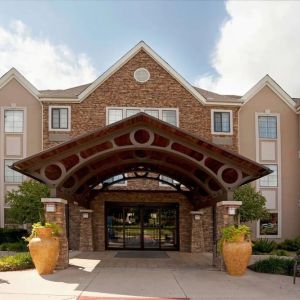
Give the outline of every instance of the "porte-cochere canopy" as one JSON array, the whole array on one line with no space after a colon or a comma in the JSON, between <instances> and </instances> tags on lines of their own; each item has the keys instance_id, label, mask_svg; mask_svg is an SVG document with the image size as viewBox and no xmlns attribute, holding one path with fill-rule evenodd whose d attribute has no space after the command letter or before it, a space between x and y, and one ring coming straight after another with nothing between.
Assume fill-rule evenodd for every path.
<instances>
[{"instance_id":1,"label":"porte-cochere canopy","mask_svg":"<svg viewBox=\"0 0 300 300\"><path fill-rule=\"evenodd\" d=\"M178 128L143 113L136 115L115 123L81 135L66 142L14 163L12 168L30 177L45 183L52 189L87 206L87 201L96 194L106 189L108 179L120 174L128 174L127 180L134 178L147 178L159 180L161 174L167 176L178 182L174 187L179 191L186 193L195 206L199 208L211 205L213 200L241 185L271 173L269 169L242 156L218 146Z\"/></svg>"}]
</instances>

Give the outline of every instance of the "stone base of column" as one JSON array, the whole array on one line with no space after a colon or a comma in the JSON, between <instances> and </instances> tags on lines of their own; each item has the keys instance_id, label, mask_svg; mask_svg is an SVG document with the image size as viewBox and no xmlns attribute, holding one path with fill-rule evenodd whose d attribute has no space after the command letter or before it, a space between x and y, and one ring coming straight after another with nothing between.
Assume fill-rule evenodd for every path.
<instances>
[{"instance_id":1,"label":"stone base of column","mask_svg":"<svg viewBox=\"0 0 300 300\"><path fill-rule=\"evenodd\" d=\"M68 241L67 237L61 237L59 238L60 246L60 251L58 260L57 264L55 268L57 270L62 270L67 268L69 264L69 256Z\"/></svg>"},{"instance_id":2,"label":"stone base of column","mask_svg":"<svg viewBox=\"0 0 300 300\"><path fill-rule=\"evenodd\" d=\"M230 225L234 225L235 223L235 215L236 209L237 209L241 206L242 202L240 201L221 201L223 202L218 202L216 206L216 214L215 218L216 224L217 242L214 246L213 257L213 264L217 269L222 270L220 271L225 270L225 267L223 259L219 249L218 248L218 242L220 239L222 235L222 229L227 226Z\"/></svg>"},{"instance_id":3,"label":"stone base of column","mask_svg":"<svg viewBox=\"0 0 300 300\"><path fill-rule=\"evenodd\" d=\"M53 223L57 224L60 228L59 239L60 243L60 247L59 256L57 264L55 268L59 270L67 268L69 264L69 251L67 235L66 226L66 212L65 212L67 201L63 199L57 198L42 198L41 200L44 204L45 214L45 218L46 222Z\"/></svg>"},{"instance_id":4,"label":"stone base of column","mask_svg":"<svg viewBox=\"0 0 300 300\"><path fill-rule=\"evenodd\" d=\"M203 212L199 210L200 211L192 211L190 212L192 220L191 223L191 252L194 253L200 253L205 251L204 237L203 228Z\"/></svg>"},{"instance_id":5,"label":"stone base of column","mask_svg":"<svg viewBox=\"0 0 300 300\"><path fill-rule=\"evenodd\" d=\"M79 250L82 251L94 251L93 240L92 217L92 214L93 210L87 209L80 209L80 229L79 246Z\"/></svg>"}]
</instances>

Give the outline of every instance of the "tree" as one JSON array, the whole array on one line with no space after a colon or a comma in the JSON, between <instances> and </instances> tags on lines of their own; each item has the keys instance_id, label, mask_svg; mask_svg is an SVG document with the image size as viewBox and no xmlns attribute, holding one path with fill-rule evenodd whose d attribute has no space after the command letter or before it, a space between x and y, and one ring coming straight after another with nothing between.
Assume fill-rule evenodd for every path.
<instances>
[{"instance_id":1,"label":"tree","mask_svg":"<svg viewBox=\"0 0 300 300\"><path fill-rule=\"evenodd\" d=\"M249 184L238 187L234 192L233 197L235 201L240 201L243 203L238 210L239 217L241 222L251 222L260 219L269 217L269 213L265 206L266 202L265 197L261 193L256 191L254 187Z\"/></svg>"},{"instance_id":2,"label":"tree","mask_svg":"<svg viewBox=\"0 0 300 300\"><path fill-rule=\"evenodd\" d=\"M14 190L10 192L7 192L6 197L7 202L10 206L9 213L9 217L13 219L16 223L23 224L31 224L42 221L44 220L44 216L43 205L40 198L45 198L49 197L49 190L47 186L37 181L31 180L27 180L20 185L18 190Z\"/></svg>"}]
</instances>

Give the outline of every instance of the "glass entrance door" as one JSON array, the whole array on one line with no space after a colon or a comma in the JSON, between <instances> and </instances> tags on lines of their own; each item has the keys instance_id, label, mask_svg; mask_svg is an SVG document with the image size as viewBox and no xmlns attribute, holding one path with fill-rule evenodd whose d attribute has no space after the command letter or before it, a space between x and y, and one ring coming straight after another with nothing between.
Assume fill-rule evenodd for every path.
<instances>
[{"instance_id":1,"label":"glass entrance door","mask_svg":"<svg viewBox=\"0 0 300 300\"><path fill-rule=\"evenodd\" d=\"M159 208L145 207L143 209L143 245L145 249L159 249L160 247L160 212Z\"/></svg>"},{"instance_id":2,"label":"glass entrance door","mask_svg":"<svg viewBox=\"0 0 300 300\"><path fill-rule=\"evenodd\" d=\"M114 203L106 203L106 247L109 249L130 249L167 250L178 249L178 209L177 205L158 205L160 204L152 205L138 204L134 205L130 204Z\"/></svg>"},{"instance_id":3,"label":"glass entrance door","mask_svg":"<svg viewBox=\"0 0 300 300\"><path fill-rule=\"evenodd\" d=\"M141 231L142 227L141 220L141 209L138 207L125 207L124 210L124 248L131 249L140 249L141 247Z\"/></svg>"}]
</instances>

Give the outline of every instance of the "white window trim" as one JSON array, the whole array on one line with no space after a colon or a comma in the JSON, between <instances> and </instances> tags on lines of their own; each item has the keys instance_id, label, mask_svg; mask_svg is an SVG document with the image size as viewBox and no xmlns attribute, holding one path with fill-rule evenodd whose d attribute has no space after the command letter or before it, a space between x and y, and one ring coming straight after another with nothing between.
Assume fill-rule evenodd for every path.
<instances>
[{"instance_id":1,"label":"white window trim","mask_svg":"<svg viewBox=\"0 0 300 300\"><path fill-rule=\"evenodd\" d=\"M3 134L16 135L21 135L26 133L26 107L8 106L4 107L3 108ZM23 131L21 132L5 132L5 111L9 111L7 110L11 111L14 110L19 111L23 111Z\"/></svg>"},{"instance_id":2,"label":"white window trim","mask_svg":"<svg viewBox=\"0 0 300 300\"><path fill-rule=\"evenodd\" d=\"M5 208L4 199L5 196L4 191L4 186L12 184L4 182L4 168L5 170L4 161L6 159L13 159L9 156L5 156L4 151L4 144L5 146L4 140L6 135L23 135L23 151L21 155L18 159L20 159L27 156L27 107L22 106L18 106L12 103L10 106L4 106L0 107L0 163L0 187L2 183L2 188L0 188L0 208L3 207L0 210L0 227L4 227L4 206ZM24 114L23 125L23 133L5 133L4 130L5 125L4 122L4 111L7 110L14 110L12 109L19 110L23 110ZM26 177L24 176L23 180L26 180ZM14 160L18 158L13 158ZM17 183L16 185L21 185Z\"/></svg>"},{"instance_id":3,"label":"white window trim","mask_svg":"<svg viewBox=\"0 0 300 300\"><path fill-rule=\"evenodd\" d=\"M109 125L108 120L108 111L111 109L116 109L123 110L123 119L125 119L127 109L138 109L142 112L144 112L146 110L158 110L159 114L159 120L162 120L162 111L165 110L171 110L176 111L176 119L177 127L179 127L179 109L177 106L176 108L172 107L164 107L160 108L156 107L116 107L118 106L114 107L113 106L111 107L106 107L106 125Z\"/></svg>"},{"instance_id":4,"label":"white window trim","mask_svg":"<svg viewBox=\"0 0 300 300\"><path fill-rule=\"evenodd\" d=\"M277 185L275 186L265 186L261 185L261 181L259 178L258 183L259 188L266 189L277 189L279 184L278 171L278 165L276 161L275 163L265 164L262 163L263 165L267 167L271 165L273 166L276 165L277 167ZM272 175L271 173L270 175ZM268 174L267 176L269 176Z\"/></svg>"},{"instance_id":5,"label":"white window trim","mask_svg":"<svg viewBox=\"0 0 300 300\"><path fill-rule=\"evenodd\" d=\"M279 120L279 114L265 113L256 113L256 120L257 134L257 138L261 140L274 141L278 140L279 138L278 139L279 131L278 133L279 128L278 124ZM275 138L268 138L264 137L260 138L259 135L259 126L258 121L260 116L265 116L276 117L277 129L277 133L276 131L277 137Z\"/></svg>"},{"instance_id":6,"label":"white window trim","mask_svg":"<svg viewBox=\"0 0 300 300\"><path fill-rule=\"evenodd\" d=\"M49 106L48 111L48 129L49 131L64 132L70 132L71 130L71 106L66 106L63 105L59 106ZM55 108L67 108L68 110L68 128L66 129L56 129L52 128L52 109Z\"/></svg>"},{"instance_id":7,"label":"white window trim","mask_svg":"<svg viewBox=\"0 0 300 300\"><path fill-rule=\"evenodd\" d=\"M23 181L24 183L25 176L22 174L20 174L20 177L23 179L19 182L11 181L6 181L6 172L5 174L6 167L5 169L6 165L6 161L13 161L13 163L18 161L20 159L4 158L3 160L4 164L3 162L4 170L3 168L4 174L4 178L3 176L4 182L3 180L4 185L21 185ZM14 170L10 170L13 172L18 173L18 172Z\"/></svg>"},{"instance_id":8,"label":"white window trim","mask_svg":"<svg viewBox=\"0 0 300 300\"><path fill-rule=\"evenodd\" d=\"M233 135L233 114L232 110L216 109L211 109L211 134L216 135ZM214 113L217 112L222 112L229 113L230 115L230 131L228 132L215 132L214 129Z\"/></svg>"},{"instance_id":9,"label":"white window trim","mask_svg":"<svg viewBox=\"0 0 300 300\"><path fill-rule=\"evenodd\" d=\"M277 210L269 210L269 213L277 213L278 215L278 233L277 235L261 235L260 232L260 220L257 221L257 238L261 238L276 239L281 238L281 232L282 228L281 219L281 212L280 212Z\"/></svg>"},{"instance_id":10,"label":"white window trim","mask_svg":"<svg viewBox=\"0 0 300 300\"><path fill-rule=\"evenodd\" d=\"M277 204L277 210L269 210L270 213L278 213L278 235L260 235L260 224L259 219L256 223L256 234L257 238L263 238L278 239L282 237L282 197L281 174L281 143L280 120L280 113L262 112L255 112L255 123L256 145L256 162L266 165L264 163L260 162L259 157L260 157L259 148L259 140L266 140L277 141L277 161L271 164L277 164L277 187L272 187L273 189L277 189L278 196L277 199L278 203ZM259 138L259 131L258 120L259 116L277 116L277 139ZM256 190L260 192L260 185L259 178L256 182ZM261 187L264 189L268 189L268 187Z\"/></svg>"}]
</instances>

